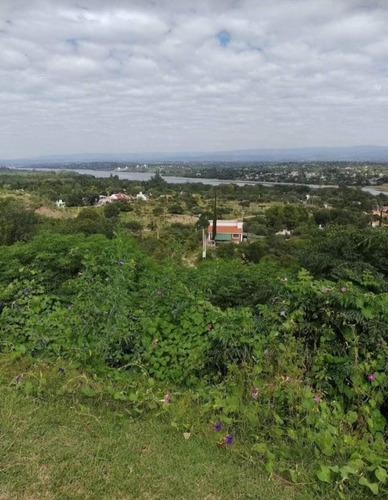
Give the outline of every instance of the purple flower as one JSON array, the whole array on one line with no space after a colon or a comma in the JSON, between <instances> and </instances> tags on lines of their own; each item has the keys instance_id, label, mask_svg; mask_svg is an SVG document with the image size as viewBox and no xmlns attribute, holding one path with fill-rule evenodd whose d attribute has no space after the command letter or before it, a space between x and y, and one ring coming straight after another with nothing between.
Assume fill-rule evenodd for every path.
<instances>
[{"instance_id":1,"label":"purple flower","mask_svg":"<svg viewBox=\"0 0 388 500\"><path fill-rule=\"evenodd\" d=\"M234 440L233 436L229 435L225 437L225 441L226 445L232 445Z\"/></svg>"},{"instance_id":2,"label":"purple flower","mask_svg":"<svg viewBox=\"0 0 388 500\"><path fill-rule=\"evenodd\" d=\"M171 396L170 390L169 392L168 390L163 400L163 403L167 404L168 403L169 403Z\"/></svg>"},{"instance_id":3,"label":"purple flower","mask_svg":"<svg viewBox=\"0 0 388 500\"><path fill-rule=\"evenodd\" d=\"M282 317L286 317L286 313L283 309L282 311L280 311L279 315Z\"/></svg>"},{"instance_id":4,"label":"purple flower","mask_svg":"<svg viewBox=\"0 0 388 500\"><path fill-rule=\"evenodd\" d=\"M257 399L258 395L258 391L257 387L253 386L251 389L252 398L255 399Z\"/></svg>"},{"instance_id":5,"label":"purple flower","mask_svg":"<svg viewBox=\"0 0 388 500\"><path fill-rule=\"evenodd\" d=\"M316 403L320 403L321 401L321 397L319 395L315 395L314 400Z\"/></svg>"},{"instance_id":6,"label":"purple flower","mask_svg":"<svg viewBox=\"0 0 388 500\"><path fill-rule=\"evenodd\" d=\"M210 322L207 324L207 328L210 330L214 329L214 325Z\"/></svg>"},{"instance_id":7,"label":"purple flower","mask_svg":"<svg viewBox=\"0 0 388 500\"><path fill-rule=\"evenodd\" d=\"M124 265L124 261L123 260L119 260L118 263L119 267L120 266Z\"/></svg>"},{"instance_id":8,"label":"purple flower","mask_svg":"<svg viewBox=\"0 0 388 500\"><path fill-rule=\"evenodd\" d=\"M158 289L157 289L155 293L157 294L155 295L161 296L163 294L162 290Z\"/></svg>"},{"instance_id":9,"label":"purple flower","mask_svg":"<svg viewBox=\"0 0 388 500\"><path fill-rule=\"evenodd\" d=\"M17 384L21 383L22 379L22 375L18 375L15 380L16 384Z\"/></svg>"},{"instance_id":10,"label":"purple flower","mask_svg":"<svg viewBox=\"0 0 388 500\"><path fill-rule=\"evenodd\" d=\"M342 292L340 293L344 293L348 290L347 289L346 287L341 287L340 291Z\"/></svg>"},{"instance_id":11,"label":"purple flower","mask_svg":"<svg viewBox=\"0 0 388 500\"><path fill-rule=\"evenodd\" d=\"M370 373L368 377L369 381L375 381L376 379L376 377L374 373Z\"/></svg>"},{"instance_id":12,"label":"purple flower","mask_svg":"<svg viewBox=\"0 0 388 500\"><path fill-rule=\"evenodd\" d=\"M217 421L216 421L214 425L214 430L217 432L221 431L222 427L221 422Z\"/></svg>"},{"instance_id":13,"label":"purple flower","mask_svg":"<svg viewBox=\"0 0 388 500\"><path fill-rule=\"evenodd\" d=\"M65 373L65 369L61 367L58 369L58 371L60 374L64 374Z\"/></svg>"},{"instance_id":14,"label":"purple flower","mask_svg":"<svg viewBox=\"0 0 388 500\"><path fill-rule=\"evenodd\" d=\"M376 344L377 344L378 347L381 347L382 345L382 341L380 340L378 340Z\"/></svg>"},{"instance_id":15,"label":"purple flower","mask_svg":"<svg viewBox=\"0 0 388 500\"><path fill-rule=\"evenodd\" d=\"M323 292L326 292L330 289L328 287L324 286L322 289Z\"/></svg>"},{"instance_id":16,"label":"purple flower","mask_svg":"<svg viewBox=\"0 0 388 500\"><path fill-rule=\"evenodd\" d=\"M69 303L67 306L67 307L69 310L72 309L73 305Z\"/></svg>"}]
</instances>

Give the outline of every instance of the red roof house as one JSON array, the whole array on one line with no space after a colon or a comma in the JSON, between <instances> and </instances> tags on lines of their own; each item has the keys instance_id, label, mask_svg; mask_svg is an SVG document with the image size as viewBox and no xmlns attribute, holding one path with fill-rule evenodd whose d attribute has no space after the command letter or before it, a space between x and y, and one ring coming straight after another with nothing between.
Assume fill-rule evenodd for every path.
<instances>
[{"instance_id":1,"label":"red roof house","mask_svg":"<svg viewBox=\"0 0 388 500\"><path fill-rule=\"evenodd\" d=\"M213 243L224 242L232 242L239 243L243 241L243 220L217 220L216 225L216 236L214 241L213 234L213 221L209 219L208 234L208 241Z\"/></svg>"}]
</instances>

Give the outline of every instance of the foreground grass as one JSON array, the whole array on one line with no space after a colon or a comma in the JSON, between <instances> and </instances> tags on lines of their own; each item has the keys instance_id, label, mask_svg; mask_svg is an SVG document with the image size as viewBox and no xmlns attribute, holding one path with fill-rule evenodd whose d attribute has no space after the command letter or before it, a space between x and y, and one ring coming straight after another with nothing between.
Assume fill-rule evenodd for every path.
<instances>
[{"instance_id":1,"label":"foreground grass","mask_svg":"<svg viewBox=\"0 0 388 500\"><path fill-rule=\"evenodd\" d=\"M64 400L47 401L28 396L12 388L2 387L0 395L0 499L141 499L145 500L196 499L210 500L265 499L272 500L306 498L299 495L297 489L270 481L266 475L254 466L243 462L229 449L219 449L205 437L192 435L187 441L182 434L154 417L137 421L103 407L72 406Z\"/></svg>"}]
</instances>

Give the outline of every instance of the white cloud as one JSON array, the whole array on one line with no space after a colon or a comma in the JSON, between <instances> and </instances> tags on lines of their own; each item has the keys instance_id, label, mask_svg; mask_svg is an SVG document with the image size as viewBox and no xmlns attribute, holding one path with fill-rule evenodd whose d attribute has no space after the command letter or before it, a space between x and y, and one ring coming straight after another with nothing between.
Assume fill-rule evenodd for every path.
<instances>
[{"instance_id":1,"label":"white cloud","mask_svg":"<svg viewBox=\"0 0 388 500\"><path fill-rule=\"evenodd\" d=\"M217 0L209 1L95 0L0 0L0 158L56 153L149 151L156 150L203 150L320 145L385 144L388 121L388 87L386 83L386 71L388 55L388 5L385 1L325 0ZM231 36L224 45L216 35L223 32Z\"/></svg>"}]
</instances>

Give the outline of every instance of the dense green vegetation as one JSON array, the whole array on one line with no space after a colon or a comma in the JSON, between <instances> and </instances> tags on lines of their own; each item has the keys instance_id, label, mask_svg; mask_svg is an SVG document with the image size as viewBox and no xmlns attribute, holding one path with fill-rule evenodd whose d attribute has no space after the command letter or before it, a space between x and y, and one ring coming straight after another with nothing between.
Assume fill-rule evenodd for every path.
<instances>
[{"instance_id":1,"label":"dense green vegetation","mask_svg":"<svg viewBox=\"0 0 388 500\"><path fill-rule=\"evenodd\" d=\"M257 466L281 485L290 484L300 498L386 498L388 491L387 427L388 409L388 227L370 227L372 208L387 202L355 189L322 190L316 198L306 200L307 187L240 187L227 185L217 188L220 217L248 216L246 230L254 236L241 245L225 244L209 251L207 261L200 261L201 229L212 211L213 187L200 185L168 186L158 177L141 186L114 178L102 179L71 174L15 174L7 171L0 178L2 187L0 243L0 346L3 371L0 389L13 402L19 395L23 405L31 407L39 402L59 407L71 398L86 414L90 405L108 412L121 413L124 420L140 419L139 430L152 415L177 431L198 435L203 447L209 446L209 455L226 452ZM85 194L93 190L96 195L120 190L135 194L140 189L153 195L150 202L133 201L104 207L86 207ZM79 189L79 208L66 208L49 217L40 208L53 208L52 201L68 194L74 188ZM294 232L289 239L274 235L276 230L286 227ZM253 490L241 490L245 498L259 498ZM201 213L202 217L192 220L188 216ZM222 490L218 498L228 498Z\"/></svg>"}]
</instances>

